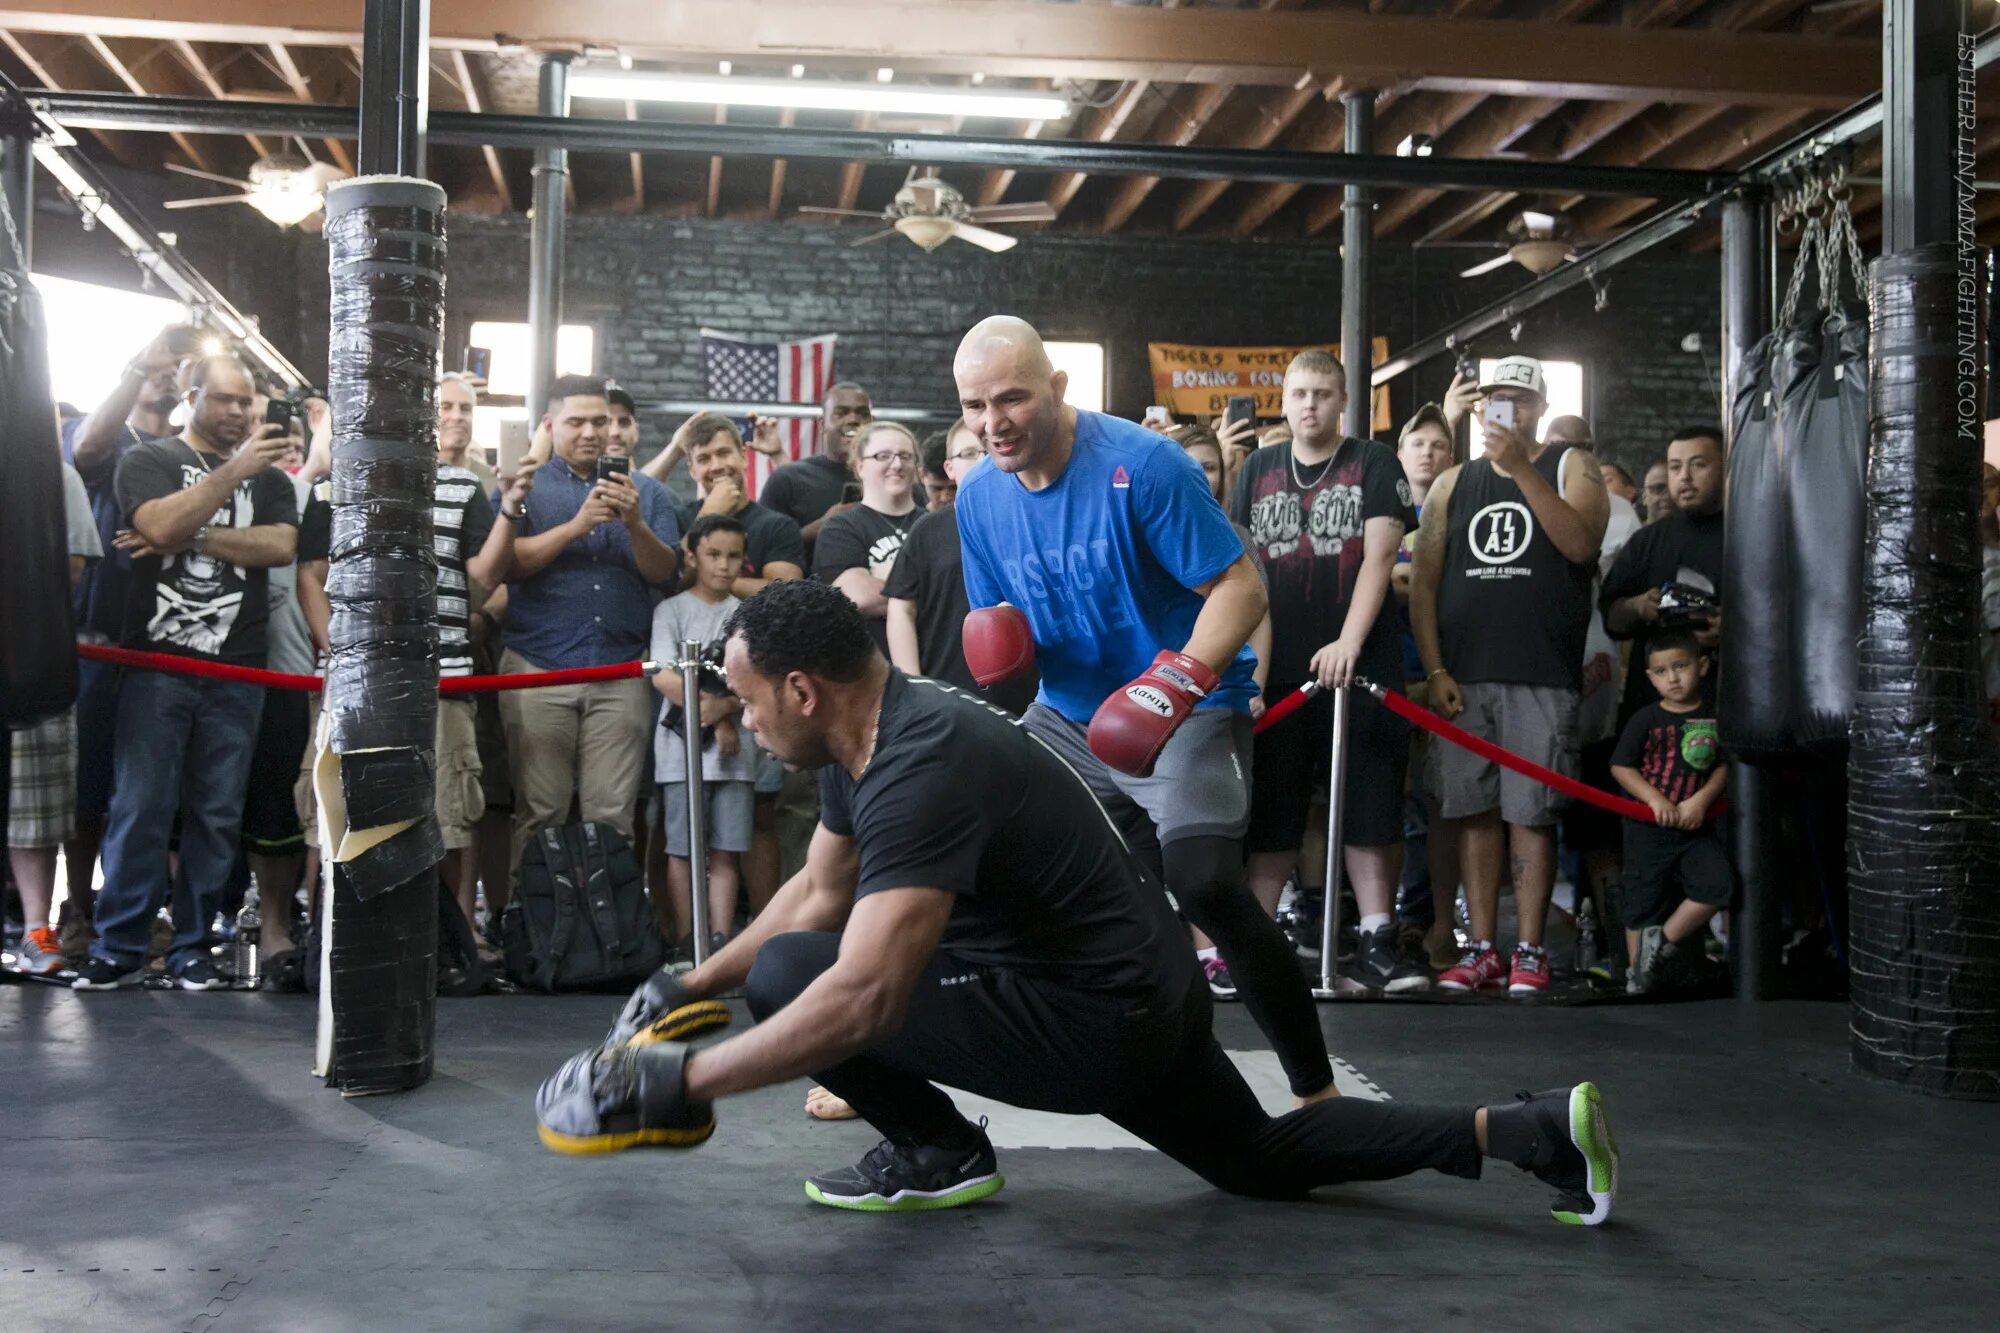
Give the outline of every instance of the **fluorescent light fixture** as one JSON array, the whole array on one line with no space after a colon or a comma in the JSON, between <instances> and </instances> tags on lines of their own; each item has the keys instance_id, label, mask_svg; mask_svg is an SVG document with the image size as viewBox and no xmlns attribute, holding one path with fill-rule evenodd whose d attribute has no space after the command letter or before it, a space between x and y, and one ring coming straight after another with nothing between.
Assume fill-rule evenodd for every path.
<instances>
[{"instance_id":1,"label":"fluorescent light fixture","mask_svg":"<svg viewBox=\"0 0 2000 1333\"><path fill-rule=\"evenodd\" d=\"M728 60L722 60L718 62L718 71L719 75L726 77L731 75L733 70L732 62Z\"/></svg>"},{"instance_id":2,"label":"fluorescent light fixture","mask_svg":"<svg viewBox=\"0 0 2000 1333\"><path fill-rule=\"evenodd\" d=\"M572 73L568 86L572 98L595 98L611 100L959 116L1022 120L1055 120L1069 114L1065 99L1047 94L846 82L742 79L662 73L587 69Z\"/></svg>"},{"instance_id":3,"label":"fluorescent light fixture","mask_svg":"<svg viewBox=\"0 0 2000 1333\"><path fill-rule=\"evenodd\" d=\"M802 64L795 63L790 68L790 77L794 79L799 79L804 77L807 68Z\"/></svg>"},{"instance_id":4,"label":"fluorescent light fixture","mask_svg":"<svg viewBox=\"0 0 2000 1333\"><path fill-rule=\"evenodd\" d=\"M892 82L894 78L894 70L889 67L879 67L876 72L877 83L887 84Z\"/></svg>"}]
</instances>

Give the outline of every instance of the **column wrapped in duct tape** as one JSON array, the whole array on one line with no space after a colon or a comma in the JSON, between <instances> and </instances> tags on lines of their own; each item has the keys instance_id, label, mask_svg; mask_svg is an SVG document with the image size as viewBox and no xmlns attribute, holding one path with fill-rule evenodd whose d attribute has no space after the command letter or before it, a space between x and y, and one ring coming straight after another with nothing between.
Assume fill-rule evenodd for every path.
<instances>
[{"instance_id":1,"label":"column wrapped in duct tape","mask_svg":"<svg viewBox=\"0 0 2000 1333\"><path fill-rule=\"evenodd\" d=\"M327 192L326 224L331 284L329 385L333 419L332 529L328 589L331 613L321 744L315 767L327 851L334 873L326 973L330 980L328 1080L348 1093L386 1091L418 1085L431 1074L437 938L436 865L444 853L434 808L437 671L436 570L433 537L437 368L441 351L444 284L443 191L429 181L368 176L332 185Z\"/></svg>"},{"instance_id":2,"label":"column wrapped in duct tape","mask_svg":"<svg viewBox=\"0 0 2000 1333\"><path fill-rule=\"evenodd\" d=\"M1974 512L1980 483L1980 417L1977 399L1961 404L1959 385L1979 373L1980 266L1961 267L1955 245L1941 242L1886 257L1873 264L1871 447L1868 471L1864 617L1850 751L1851 1032L1854 1063L1860 1072L1935 1094L2000 1099L2000 763L1984 717L1978 642L1981 552Z\"/></svg>"}]
</instances>

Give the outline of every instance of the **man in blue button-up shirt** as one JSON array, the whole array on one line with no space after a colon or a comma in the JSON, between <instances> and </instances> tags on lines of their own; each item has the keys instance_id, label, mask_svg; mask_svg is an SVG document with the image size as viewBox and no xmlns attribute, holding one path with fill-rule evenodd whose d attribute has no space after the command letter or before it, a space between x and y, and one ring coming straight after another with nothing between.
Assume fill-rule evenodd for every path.
<instances>
[{"instance_id":1,"label":"man in blue button-up shirt","mask_svg":"<svg viewBox=\"0 0 2000 1333\"><path fill-rule=\"evenodd\" d=\"M678 523L669 491L650 477L616 473L598 476L597 464L609 437L610 408L603 379L569 376L551 385L547 413L555 455L540 467L518 523L506 618L502 671L512 673L616 664L644 658L648 649L655 589L671 593L678 585ZM512 851L516 867L526 840L566 821L574 795L584 820L606 822L632 837L633 812L651 736L652 692L649 681L633 680L508 692L500 695L516 790Z\"/></svg>"}]
</instances>

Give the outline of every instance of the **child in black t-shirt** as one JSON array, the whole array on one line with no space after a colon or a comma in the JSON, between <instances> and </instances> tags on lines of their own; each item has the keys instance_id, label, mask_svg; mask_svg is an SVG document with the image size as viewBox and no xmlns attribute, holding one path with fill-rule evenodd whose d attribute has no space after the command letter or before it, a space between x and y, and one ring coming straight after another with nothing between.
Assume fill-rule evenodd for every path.
<instances>
[{"instance_id":1,"label":"child in black t-shirt","mask_svg":"<svg viewBox=\"0 0 2000 1333\"><path fill-rule=\"evenodd\" d=\"M1701 684L1710 667L1691 631L1675 628L1652 635L1645 666L1647 676L1660 695L1660 701L1643 707L1627 721L1612 757L1611 772L1627 793L1651 809L1653 823L1628 818L1624 823L1625 911L1630 969L1627 991L1640 994L1684 977L1703 961L1698 935L1716 913L1730 905L1735 877L1720 835L1706 816L1725 786L1726 770L1714 713L1702 697Z\"/></svg>"}]
</instances>

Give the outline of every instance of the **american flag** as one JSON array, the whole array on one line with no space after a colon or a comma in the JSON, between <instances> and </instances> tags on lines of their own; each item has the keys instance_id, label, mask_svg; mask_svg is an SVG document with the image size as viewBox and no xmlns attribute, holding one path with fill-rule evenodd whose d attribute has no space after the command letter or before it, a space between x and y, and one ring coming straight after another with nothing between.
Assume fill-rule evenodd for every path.
<instances>
[{"instance_id":1,"label":"american flag","mask_svg":"<svg viewBox=\"0 0 2000 1333\"><path fill-rule=\"evenodd\" d=\"M748 339L704 328L701 339L706 394L717 401L819 404L835 380L834 365L837 335L827 334L795 341L771 342ZM816 419L781 419L780 436L783 451L777 459L751 450L746 488L753 499L773 468L787 459L794 461L820 451L820 424Z\"/></svg>"}]
</instances>

